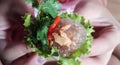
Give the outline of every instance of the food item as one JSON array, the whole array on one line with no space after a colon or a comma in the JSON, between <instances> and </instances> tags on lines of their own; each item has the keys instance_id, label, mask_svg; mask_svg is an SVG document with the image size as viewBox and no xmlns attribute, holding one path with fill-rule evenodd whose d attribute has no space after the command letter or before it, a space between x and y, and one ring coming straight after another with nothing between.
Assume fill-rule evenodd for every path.
<instances>
[{"instance_id":1,"label":"food item","mask_svg":"<svg viewBox=\"0 0 120 65\"><path fill-rule=\"evenodd\" d=\"M85 40L87 32L86 34L86 32L85 28L80 24L71 20L72 19L67 18L63 18L63 20L62 18L58 26L55 30L53 34L54 40L50 42L53 42L52 45L53 43L53 46L57 47L60 53L60 55L62 55L64 57L68 57L82 45Z\"/></svg>"},{"instance_id":2,"label":"food item","mask_svg":"<svg viewBox=\"0 0 120 65\"><path fill-rule=\"evenodd\" d=\"M48 30L48 40L51 40L52 38L52 34L57 26L59 25L60 20L60 16L57 16L54 21L53 24L51 24Z\"/></svg>"},{"instance_id":3,"label":"food item","mask_svg":"<svg viewBox=\"0 0 120 65\"><path fill-rule=\"evenodd\" d=\"M41 58L48 60L52 59L53 57L57 57L58 63L62 65L80 65L81 63L77 58L83 55L89 54L90 53L89 49L91 48L91 43L93 38L91 34L94 31L91 25L90 21L89 20L86 24L84 21L85 21L84 17L77 15L74 13L69 14L67 13L62 13L61 15L57 15L60 13L60 7L61 9L60 3L56 0L42 0L39 2L36 1L38 0L27 0L32 3L33 3L33 7L34 7L39 11L37 16L33 18L32 19L31 14L27 13L24 17L25 21L24 25L25 27L25 31L29 32L28 33L25 37L25 41L27 41L29 46L29 47L34 48L34 52L37 52Z\"/></svg>"}]
</instances>

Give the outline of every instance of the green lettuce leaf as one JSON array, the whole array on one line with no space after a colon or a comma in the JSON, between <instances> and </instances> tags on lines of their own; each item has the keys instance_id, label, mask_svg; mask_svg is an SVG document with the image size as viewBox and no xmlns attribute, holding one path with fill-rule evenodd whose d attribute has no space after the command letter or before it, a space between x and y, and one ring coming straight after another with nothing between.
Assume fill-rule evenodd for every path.
<instances>
[{"instance_id":1,"label":"green lettuce leaf","mask_svg":"<svg viewBox=\"0 0 120 65\"><path fill-rule=\"evenodd\" d=\"M27 13L27 15L26 13L24 17L22 17L26 20L25 21L23 25L26 27L29 27L30 26L31 18L31 14Z\"/></svg>"},{"instance_id":2,"label":"green lettuce leaf","mask_svg":"<svg viewBox=\"0 0 120 65\"><path fill-rule=\"evenodd\" d=\"M64 65L81 65L81 62L76 58L66 58L60 57L59 62L59 64Z\"/></svg>"},{"instance_id":3,"label":"green lettuce leaf","mask_svg":"<svg viewBox=\"0 0 120 65\"><path fill-rule=\"evenodd\" d=\"M73 13L69 14L68 13L63 13L61 14L61 18L69 18L72 19L73 21L78 22L83 25L87 32L87 36L86 39L83 44L79 47L80 48L75 51L70 57L70 60L67 59L60 59L60 61L63 61L61 62L62 65L69 65L72 64L72 65L81 65L81 62L80 61L77 61L77 62L75 61L76 58L80 57L80 56L88 55L90 53L90 48L91 48L92 44L91 44L93 40L93 37L92 34L94 32L93 27L91 26L91 22L89 21L87 23L85 23L85 20L83 16L80 16ZM75 64L72 64L73 63L76 62ZM74 61L74 62L71 61ZM72 63L69 62L72 62ZM66 61L64 62L64 61ZM77 64L76 64L77 63Z\"/></svg>"}]
</instances>

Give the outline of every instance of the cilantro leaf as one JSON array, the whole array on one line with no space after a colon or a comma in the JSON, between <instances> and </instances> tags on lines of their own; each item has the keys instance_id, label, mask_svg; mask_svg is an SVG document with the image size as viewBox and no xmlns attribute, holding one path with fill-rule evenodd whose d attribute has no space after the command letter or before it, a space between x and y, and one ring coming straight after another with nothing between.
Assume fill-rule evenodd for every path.
<instances>
[{"instance_id":1,"label":"cilantro leaf","mask_svg":"<svg viewBox=\"0 0 120 65\"><path fill-rule=\"evenodd\" d=\"M54 18L57 16L60 11L61 6L58 2L57 0L47 0L46 3L40 3L39 7L38 8L39 11L42 11L48 14L49 14ZM44 5L43 6L43 4L44 4Z\"/></svg>"},{"instance_id":2,"label":"cilantro leaf","mask_svg":"<svg viewBox=\"0 0 120 65\"><path fill-rule=\"evenodd\" d=\"M47 52L48 50L48 46L47 42L48 44L47 39L47 33L48 29L45 25L43 28L37 31L37 40L41 41L42 45L41 48L42 46L42 50Z\"/></svg>"}]
</instances>

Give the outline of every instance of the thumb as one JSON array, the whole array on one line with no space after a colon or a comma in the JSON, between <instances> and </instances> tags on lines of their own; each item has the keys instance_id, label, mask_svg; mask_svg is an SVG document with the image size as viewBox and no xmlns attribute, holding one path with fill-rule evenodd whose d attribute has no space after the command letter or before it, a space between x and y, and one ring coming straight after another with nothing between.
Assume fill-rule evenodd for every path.
<instances>
[{"instance_id":1,"label":"thumb","mask_svg":"<svg viewBox=\"0 0 120 65\"><path fill-rule=\"evenodd\" d=\"M39 65L38 60L38 55L37 54L32 52L33 53L29 53L17 59L10 64L11 65Z\"/></svg>"}]
</instances>

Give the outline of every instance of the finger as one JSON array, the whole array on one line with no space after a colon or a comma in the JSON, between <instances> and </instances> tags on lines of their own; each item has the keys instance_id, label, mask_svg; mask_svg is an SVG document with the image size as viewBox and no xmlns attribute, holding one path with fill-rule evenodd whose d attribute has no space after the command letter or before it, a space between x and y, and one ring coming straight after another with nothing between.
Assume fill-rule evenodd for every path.
<instances>
[{"instance_id":1,"label":"finger","mask_svg":"<svg viewBox=\"0 0 120 65\"><path fill-rule=\"evenodd\" d=\"M6 31L9 27L9 26L6 19L3 15L0 15L0 39L5 39L6 34L5 29ZM1 10L1 6L0 8Z\"/></svg>"},{"instance_id":2,"label":"finger","mask_svg":"<svg viewBox=\"0 0 120 65\"><path fill-rule=\"evenodd\" d=\"M3 65L1 61L0 59L0 65Z\"/></svg>"},{"instance_id":3,"label":"finger","mask_svg":"<svg viewBox=\"0 0 120 65\"><path fill-rule=\"evenodd\" d=\"M102 31L96 34L99 35L98 38L94 39L93 43L92 44L91 54L90 54L91 56L104 54L106 52L112 49L119 43L119 39L120 35L119 33L120 23L119 25L118 21L116 21L107 9L102 6L98 3L94 2L91 0L89 1L85 1L83 5L79 3L76 7L75 12L78 13L78 14L83 16L87 19L91 20L94 27L95 26L100 27L104 27L104 31L102 28ZM92 9L90 8L91 6L92 8ZM98 23L95 23L96 22Z\"/></svg>"},{"instance_id":4,"label":"finger","mask_svg":"<svg viewBox=\"0 0 120 65\"><path fill-rule=\"evenodd\" d=\"M107 65L108 62L111 56L112 52L112 50L108 52L107 52L104 54L98 56L86 57L80 57L79 60L80 61L83 63L80 65Z\"/></svg>"},{"instance_id":5,"label":"finger","mask_svg":"<svg viewBox=\"0 0 120 65\"><path fill-rule=\"evenodd\" d=\"M116 57L120 59L120 43L115 49L113 53Z\"/></svg>"},{"instance_id":6,"label":"finger","mask_svg":"<svg viewBox=\"0 0 120 65\"><path fill-rule=\"evenodd\" d=\"M76 6L74 12L80 15L85 17L85 19L91 20L93 23L93 21L97 21L97 22L99 21L102 22L100 21L104 22L102 21L107 22L111 22L115 21L116 23L116 21L111 14L107 9L108 8L106 8L99 3L101 2L95 2L98 1L103 1L101 0L83 0L79 2ZM91 8L92 8L92 9L91 10Z\"/></svg>"},{"instance_id":7,"label":"finger","mask_svg":"<svg viewBox=\"0 0 120 65\"><path fill-rule=\"evenodd\" d=\"M29 49L25 43L18 42L16 43L15 43L7 45L7 46L1 53L1 59L3 59L3 63L6 64L12 63L11 62L19 57L23 56L24 55L33 51L30 47ZM19 52L18 53L18 51L19 51Z\"/></svg>"},{"instance_id":8,"label":"finger","mask_svg":"<svg viewBox=\"0 0 120 65\"><path fill-rule=\"evenodd\" d=\"M8 19L13 19L19 22L23 22L23 20L21 16L24 16L26 14L24 13L29 13L33 15L34 15L34 11L31 5L31 7L24 1L26 0L12 0L10 3L8 10L6 14Z\"/></svg>"},{"instance_id":9,"label":"finger","mask_svg":"<svg viewBox=\"0 0 120 65\"><path fill-rule=\"evenodd\" d=\"M109 0L97 0L102 4L100 5L107 6L107 1Z\"/></svg>"},{"instance_id":10,"label":"finger","mask_svg":"<svg viewBox=\"0 0 120 65\"><path fill-rule=\"evenodd\" d=\"M11 65L39 65L38 60L38 55L35 53L31 53L27 54L19 58L18 59L11 63Z\"/></svg>"},{"instance_id":11,"label":"finger","mask_svg":"<svg viewBox=\"0 0 120 65\"><path fill-rule=\"evenodd\" d=\"M31 8L32 6L31 7L27 4L26 4L24 0L12 0L8 9L7 16L8 23L7 21L8 24L9 22L9 29L6 30L7 34L6 35L7 40L9 43L14 41L17 42L15 41L19 42L17 41L22 41L25 33L24 29L23 24L24 21L22 17L26 14L24 13L31 13L33 16L33 9Z\"/></svg>"},{"instance_id":12,"label":"finger","mask_svg":"<svg viewBox=\"0 0 120 65\"><path fill-rule=\"evenodd\" d=\"M13 7L15 7L15 11L22 13L27 12L31 12L32 14L32 6L31 6L24 1L26 0L16 0L18 1L14 0L13 1L11 4L11 5L14 4ZM17 5L16 7L14 6Z\"/></svg>"},{"instance_id":13,"label":"finger","mask_svg":"<svg viewBox=\"0 0 120 65\"><path fill-rule=\"evenodd\" d=\"M6 40L2 39L0 39L0 56L1 54L5 48L6 46Z\"/></svg>"},{"instance_id":14,"label":"finger","mask_svg":"<svg viewBox=\"0 0 120 65\"><path fill-rule=\"evenodd\" d=\"M112 55L110 60L108 64L109 65L119 65L120 63L120 61L116 56Z\"/></svg>"},{"instance_id":15,"label":"finger","mask_svg":"<svg viewBox=\"0 0 120 65\"><path fill-rule=\"evenodd\" d=\"M39 65L41 63L38 62L38 58L39 58L37 53L33 53L33 55L31 55L28 59L27 58L26 65Z\"/></svg>"},{"instance_id":16,"label":"finger","mask_svg":"<svg viewBox=\"0 0 120 65\"><path fill-rule=\"evenodd\" d=\"M110 51L110 50L115 48L118 44L120 40L119 38L120 36L118 29L117 29L112 26L109 26L103 29L103 30L98 33L96 33L100 35L98 38L94 39L92 45L91 52L90 56L94 56L103 54Z\"/></svg>"}]
</instances>

